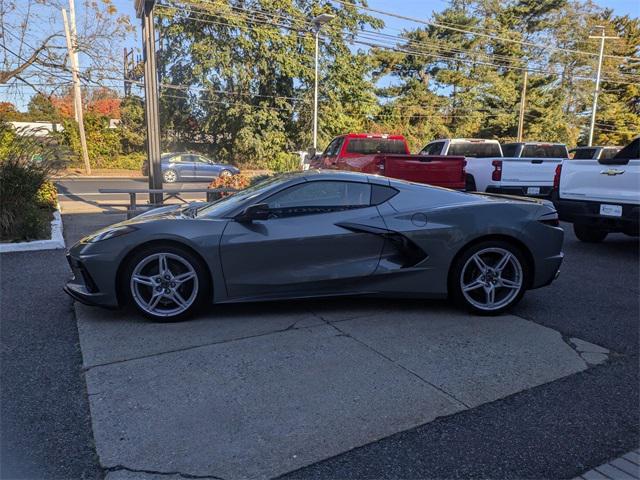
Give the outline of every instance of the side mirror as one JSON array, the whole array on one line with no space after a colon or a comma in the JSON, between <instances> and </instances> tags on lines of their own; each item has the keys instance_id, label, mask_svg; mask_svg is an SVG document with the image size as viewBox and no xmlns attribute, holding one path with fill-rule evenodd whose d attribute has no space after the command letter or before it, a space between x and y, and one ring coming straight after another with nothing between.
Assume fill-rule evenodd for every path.
<instances>
[{"instance_id":1,"label":"side mirror","mask_svg":"<svg viewBox=\"0 0 640 480\"><path fill-rule=\"evenodd\" d=\"M236 217L236 220L240 222L251 222L254 220L264 220L268 219L269 215L269 209L268 204L263 203L251 205L244 210L241 214Z\"/></svg>"}]
</instances>

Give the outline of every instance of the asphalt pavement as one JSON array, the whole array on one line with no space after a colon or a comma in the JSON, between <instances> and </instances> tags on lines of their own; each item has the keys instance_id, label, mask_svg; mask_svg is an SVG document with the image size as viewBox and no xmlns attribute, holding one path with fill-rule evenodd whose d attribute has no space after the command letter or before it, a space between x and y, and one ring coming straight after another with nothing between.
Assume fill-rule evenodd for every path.
<instances>
[{"instance_id":1,"label":"asphalt pavement","mask_svg":"<svg viewBox=\"0 0 640 480\"><path fill-rule=\"evenodd\" d=\"M128 194L103 194L99 193L99 189L103 188L116 189L148 189L148 181L146 177L126 178L79 178L71 177L58 179L55 182L58 188L58 199L62 202L74 201L94 205L98 203L128 202L129 198ZM169 189L196 189L207 188L210 182L177 182L172 184L164 184L164 188ZM183 197L188 200L205 200L205 193L187 193ZM145 203L148 199L147 195L138 195L137 200L141 203Z\"/></svg>"},{"instance_id":2,"label":"asphalt pavement","mask_svg":"<svg viewBox=\"0 0 640 480\"><path fill-rule=\"evenodd\" d=\"M62 292L62 284L70 275L63 249L37 252L5 253L0 255L0 339L2 348L0 366L0 479L100 479L104 475L98 464L91 427L85 380L81 368L81 358L76 321L71 299Z\"/></svg>"}]
</instances>

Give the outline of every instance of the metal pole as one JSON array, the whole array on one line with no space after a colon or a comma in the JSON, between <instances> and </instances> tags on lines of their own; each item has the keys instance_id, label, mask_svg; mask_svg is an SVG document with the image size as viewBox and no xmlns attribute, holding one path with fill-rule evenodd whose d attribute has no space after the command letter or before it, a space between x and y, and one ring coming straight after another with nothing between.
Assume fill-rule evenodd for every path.
<instances>
[{"instance_id":1,"label":"metal pole","mask_svg":"<svg viewBox=\"0 0 640 480\"><path fill-rule=\"evenodd\" d=\"M153 12L153 2L145 2L142 14L142 25L144 72L145 108L147 131L147 150L149 165L149 189L162 189L163 185L162 181L160 139L159 114L157 74L155 52L155 34ZM153 204L162 204L164 196L160 193L149 193L149 201Z\"/></svg>"},{"instance_id":2,"label":"metal pole","mask_svg":"<svg viewBox=\"0 0 640 480\"><path fill-rule=\"evenodd\" d=\"M519 116L518 130L517 137L517 142L522 142L523 137L524 114L526 99L526 95L528 76L528 71L526 70L524 71L523 84L521 94L521 98Z\"/></svg>"},{"instance_id":3,"label":"metal pole","mask_svg":"<svg viewBox=\"0 0 640 480\"><path fill-rule=\"evenodd\" d=\"M313 147L315 151L317 148L317 139L318 117L318 90L319 50L319 41L320 25L316 25L315 44L315 75L314 98L313 121Z\"/></svg>"},{"instance_id":4,"label":"metal pole","mask_svg":"<svg viewBox=\"0 0 640 480\"><path fill-rule=\"evenodd\" d=\"M67 45L71 66L73 86L74 107L75 115L78 124L82 155L86 174L91 175L91 168L89 160L83 117L81 93L78 71L77 55L75 50L71 32L74 31L70 27L65 8L62 12Z\"/></svg>"},{"instance_id":5,"label":"metal pole","mask_svg":"<svg viewBox=\"0 0 640 480\"><path fill-rule=\"evenodd\" d=\"M599 93L599 88L603 58L605 39L605 31L604 27L600 27L602 28L601 35L601 39L598 66L597 71L595 88L593 102L591 117L588 146L592 146L595 123L596 114L598 97Z\"/></svg>"}]
</instances>

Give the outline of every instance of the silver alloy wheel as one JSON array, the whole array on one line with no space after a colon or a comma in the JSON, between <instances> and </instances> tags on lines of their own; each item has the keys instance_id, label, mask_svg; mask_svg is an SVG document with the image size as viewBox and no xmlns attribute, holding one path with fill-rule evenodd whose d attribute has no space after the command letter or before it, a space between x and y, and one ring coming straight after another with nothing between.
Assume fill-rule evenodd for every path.
<instances>
[{"instance_id":1,"label":"silver alloy wheel","mask_svg":"<svg viewBox=\"0 0 640 480\"><path fill-rule=\"evenodd\" d=\"M164 181L167 183L173 183L177 181L177 175L175 171L171 170L167 170L163 175Z\"/></svg>"},{"instance_id":2,"label":"silver alloy wheel","mask_svg":"<svg viewBox=\"0 0 640 480\"><path fill-rule=\"evenodd\" d=\"M222 170L219 175L221 177L230 177L232 176L232 172L228 170Z\"/></svg>"},{"instance_id":3,"label":"silver alloy wheel","mask_svg":"<svg viewBox=\"0 0 640 480\"><path fill-rule=\"evenodd\" d=\"M156 253L142 259L134 268L130 281L130 288L134 301L144 311L155 316L169 317L179 315L188 309L194 302L198 293L198 277L194 268L187 260L180 256L172 253Z\"/></svg>"},{"instance_id":4,"label":"silver alloy wheel","mask_svg":"<svg viewBox=\"0 0 640 480\"><path fill-rule=\"evenodd\" d=\"M476 308L486 311L493 311L505 307L516 298L522 289L524 279L522 266L516 256L508 250L500 247L490 247L478 251L467 260L462 269L459 281L462 293L467 301Z\"/></svg>"}]
</instances>

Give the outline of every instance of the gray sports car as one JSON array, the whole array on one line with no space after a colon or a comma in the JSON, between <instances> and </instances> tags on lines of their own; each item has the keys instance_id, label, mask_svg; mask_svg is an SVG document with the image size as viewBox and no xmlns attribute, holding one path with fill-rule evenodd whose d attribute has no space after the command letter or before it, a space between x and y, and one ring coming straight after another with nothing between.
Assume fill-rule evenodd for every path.
<instances>
[{"instance_id":1,"label":"gray sports car","mask_svg":"<svg viewBox=\"0 0 640 480\"><path fill-rule=\"evenodd\" d=\"M478 314L500 314L520 300L526 290L549 285L557 275L562 261L563 232L552 204L543 200L460 192L360 173L309 171L274 177L214 203L162 207L104 229L82 239L68 251L68 258L75 277L66 284L65 291L80 302L109 307L131 304L153 320L172 321L185 318L206 304L342 295L362 295L451 299Z\"/></svg>"}]
</instances>

